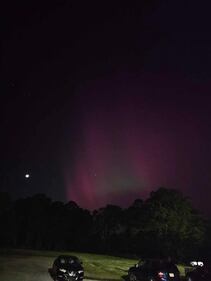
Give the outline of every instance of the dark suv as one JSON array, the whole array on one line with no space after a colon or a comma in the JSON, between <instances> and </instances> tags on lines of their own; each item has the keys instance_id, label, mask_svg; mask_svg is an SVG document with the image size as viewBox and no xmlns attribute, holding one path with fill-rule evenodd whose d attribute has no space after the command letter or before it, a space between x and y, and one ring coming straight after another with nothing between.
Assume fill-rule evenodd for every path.
<instances>
[{"instance_id":1,"label":"dark suv","mask_svg":"<svg viewBox=\"0 0 211 281\"><path fill-rule=\"evenodd\" d=\"M82 281L84 276L84 270L82 266L82 263L76 256L62 255L56 258L53 264L52 269L49 270L51 277L56 281Z\"/></svg>"},{"instance_id":2,"label":"dark suv","mask_svg":"<svg viewBox=\"0 0 211 281\"><path fill-rule=\"evenodd\" d=\"M191 262L192 270L188 271L186 274L186 280L189 281L206 281L211 280L211 272L210 268L206 263L205 266L203 262L195 261L196 262Z\"/></svg>"},{"instance_id":3,"label":"dark suv","mask_svg":"<svg viewBox=\"0 0 211 281\"><path fill-rule=\"evenodd\" d=\"M180 276L179 271L176 265L170 261L166 261L158 259L147 259L149 260L141 261L133 267L129 268L128 273L129 281L181 281Z\"/></svg>"}]
</instances>

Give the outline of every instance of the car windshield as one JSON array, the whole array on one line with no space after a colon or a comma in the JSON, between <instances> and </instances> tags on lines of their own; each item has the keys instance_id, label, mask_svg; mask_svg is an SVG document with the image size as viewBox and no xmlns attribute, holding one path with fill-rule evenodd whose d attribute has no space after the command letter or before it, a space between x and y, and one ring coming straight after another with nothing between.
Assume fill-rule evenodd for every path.
<instances>
[{"instance_id":1,"label":"car windshield","mask_svg":"<svg viewBox=\"0 0 211 281\"><path fill-rule=\"evenodd\" d=\"M148 260L144 262L142 266L144 268L147 270L158 271L167 270L167 271L171 270L169 271L174 271L176 270L176 266L172 263L169 263L162 260Z\"/></svg>"},{"instance_id":2,"label":"car windshield","mask_svg":"<svg viewBox=\"0 0 211 281\"><path fill-rule=\"evenodd\" d=\"M150 268L156 269L162 267L163 266L163 262L158 260L147 260L146 262L145 260L144 266Z\"/></svg>"},{"instance_id":3,"label":"car windshield","mask_svg":"<svg viewBox=\"0 0 211 281\"><path fill-rule=\"evenodd\" d=\"M80 263L78 259L77 258L69 257L64 257L60 258L60 264L64 264L62 265L66 264L64 265L79 264Z\"/></svg>"}]
</instances>

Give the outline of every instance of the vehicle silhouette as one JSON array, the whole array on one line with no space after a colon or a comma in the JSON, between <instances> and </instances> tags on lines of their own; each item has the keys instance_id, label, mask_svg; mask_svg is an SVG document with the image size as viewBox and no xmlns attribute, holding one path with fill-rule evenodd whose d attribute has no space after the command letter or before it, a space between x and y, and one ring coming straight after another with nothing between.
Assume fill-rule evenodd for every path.
<instances>
[{"instance_id":1,"label":"vehicle silhouette","mask_svg":"<svg viewBox=\"0 0 211 281\"><path fill-rule=\"evenodd\" d=\"M141 261L133 267L129 268L128 273L129 281L180 281L180 275L179 271L177 267L173 262L157 259L148 259L144 261Z\"/></svg>"},{"instance_id":2,"label":"vehicle silhouette","mask_svg":"<svg viewBox=\"0 0 211 281\"><path fill-rule=\"evenodd\" d=\"M84 269L82 265L82 263L76 256L64 255L59 255L55 260L51 269L49 269L49 272L54 281L82 281L84 277Z\"/></svg>"}]
</instances>

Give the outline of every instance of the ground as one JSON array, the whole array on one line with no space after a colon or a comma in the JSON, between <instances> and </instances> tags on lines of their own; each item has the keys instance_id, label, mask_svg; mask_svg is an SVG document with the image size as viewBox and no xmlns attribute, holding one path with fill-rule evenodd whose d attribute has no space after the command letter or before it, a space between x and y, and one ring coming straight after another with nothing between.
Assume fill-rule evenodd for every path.
<instances>
[{"instance_id":1,"label":"ground","mask_svg":"<svg viewBox=\"0 0 211 281\"><path fill-rule=\"evenodd\" d=\"M124 280L124 276L126 276L128 268L136 263L138 259L129 259L110 256L100 255L81 253L70 253L52 252L28 251L22 250L10 251L0 251L0 280L7 281L52 281L47 269L51 268L54 259L60 254L72 254L77 256L83 261L83 265L85 270L85 277L86 281L90 280L109 281L113 281ZM179 266L181 273L184 274L184 267Z\"/></svg>"}]
</instances>

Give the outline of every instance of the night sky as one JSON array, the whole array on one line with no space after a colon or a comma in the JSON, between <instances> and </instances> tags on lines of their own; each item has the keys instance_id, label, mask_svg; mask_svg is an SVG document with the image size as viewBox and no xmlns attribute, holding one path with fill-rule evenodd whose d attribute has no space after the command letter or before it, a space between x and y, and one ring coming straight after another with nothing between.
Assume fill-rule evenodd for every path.
<instances>
[{"instance_id":1,"label":"night sky","mask_svg":"<svg viewBox=\"0 0 211 281\"><path fill-rule=\"evenodd\" d=\"M45 193L54 200L74 201L84 208L92 209L102 207L109 203L127 207L137 198L147 198L150 192L161 186L178 189L193 199L194 205L207 213L211 214L211 130L210 94L211 88L211 43L210 8L197 1L139 1L117 4L99 1L53 1L49 2L29 1L8 1L1 11L3 21L1 35L2 42L1 61L2 77L0 101L1 136L0 141L0 188L10 192L13 197L30 196L36 193ZM30 178L24 177L28 173Z\"/></svg>"}]
</instances>

